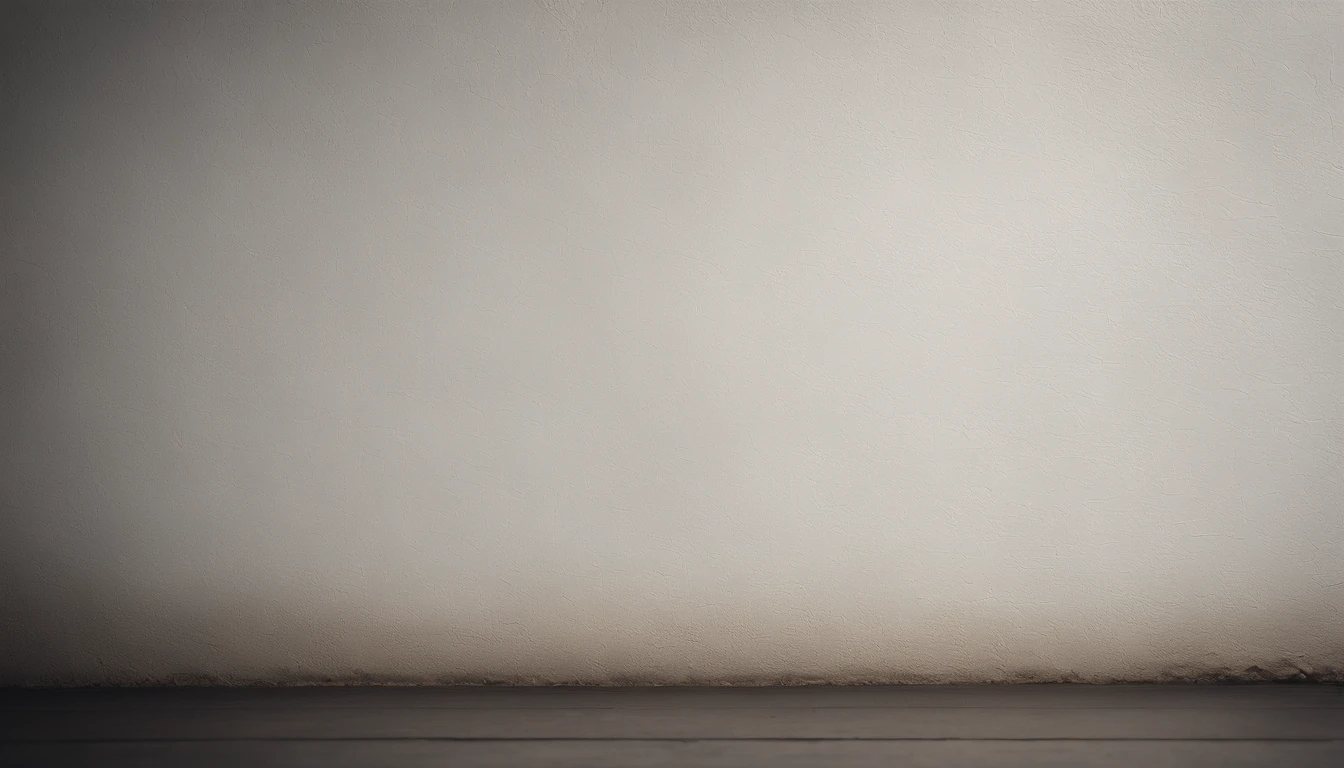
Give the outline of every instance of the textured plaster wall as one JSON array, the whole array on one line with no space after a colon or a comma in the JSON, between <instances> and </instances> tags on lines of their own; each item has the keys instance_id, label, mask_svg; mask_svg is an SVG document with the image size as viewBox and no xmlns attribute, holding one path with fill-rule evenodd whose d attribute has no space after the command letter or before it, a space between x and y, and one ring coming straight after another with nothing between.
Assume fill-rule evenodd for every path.
<instances>
[{"instance_id":1,"label":"textured plaster wall","mask_svg":"<svg viewBox=\"0 0 1344 768\"><path fill-rule=\"evenodd\" d=\"M177 680L852 681L1339 675L1344 652L1344 3L531 3L9 3L4 6L0 277L0 682L59 683Z\"/></svg>"}]
</instances>

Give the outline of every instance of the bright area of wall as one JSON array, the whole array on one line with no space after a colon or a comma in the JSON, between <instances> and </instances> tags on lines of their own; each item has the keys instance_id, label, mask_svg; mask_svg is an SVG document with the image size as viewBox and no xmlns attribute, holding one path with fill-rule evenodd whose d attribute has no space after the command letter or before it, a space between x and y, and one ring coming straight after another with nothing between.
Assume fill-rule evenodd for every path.
<instances>
[{"instance_id":1,"label":"bright area of wall","mask_svg":"<svg viewBox=\"0 0 1344 768\"><path fill-rule=\"evenodd\" d=\"M0 681L52 683L177 680L852 681L1336 674L1344 667L1344 4L527 3L107 3L5 6L3 221Z\"/></svg>"}]
</instances>

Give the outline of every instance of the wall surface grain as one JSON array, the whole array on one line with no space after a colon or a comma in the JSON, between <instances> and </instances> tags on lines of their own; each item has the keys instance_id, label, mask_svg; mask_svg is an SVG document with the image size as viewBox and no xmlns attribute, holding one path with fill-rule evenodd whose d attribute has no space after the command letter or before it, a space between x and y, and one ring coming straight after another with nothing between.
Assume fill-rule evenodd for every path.
<instances>
[{"instance_id":1,"label":"wall surface grain","mask_svg":"<svg viewBox=\"0 0 1344 768\"><path fill-rule=\"evenodd\" d=\"M510 2L4 4L0 314L0 683L220 681L838 682L1340 675L1344 656L1344 3L864 3Z\"/></svg>"}]
</instances>

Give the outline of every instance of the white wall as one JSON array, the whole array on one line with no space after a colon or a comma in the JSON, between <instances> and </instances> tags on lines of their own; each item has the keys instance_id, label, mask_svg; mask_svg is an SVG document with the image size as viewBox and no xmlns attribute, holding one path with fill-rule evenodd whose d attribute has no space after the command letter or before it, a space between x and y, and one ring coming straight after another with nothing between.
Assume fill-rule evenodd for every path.
<instances>
[{"instance_id":1,"label":"white wall","mask_svg":"<svg viewBox=\"0 0 1344 768\"><path fill-rule=\"evenodd\" d=\"M175 679L653 681L1095 679L1344 672L1344 3L574 3L493 3L8 5L4 59L1 525L0 681L71 683Z\"/></svg>"}]
</instances>

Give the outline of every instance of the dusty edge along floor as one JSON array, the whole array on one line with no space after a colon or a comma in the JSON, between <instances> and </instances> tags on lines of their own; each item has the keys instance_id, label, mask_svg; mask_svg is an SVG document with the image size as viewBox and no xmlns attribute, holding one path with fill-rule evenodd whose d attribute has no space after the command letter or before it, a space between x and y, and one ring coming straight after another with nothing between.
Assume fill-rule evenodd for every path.
<instances>
[{"instance_id":1,"label":"dusty edge along floor","mask_svg":"<svg viewBox=\"0 0 1344 768\"><path fill-rule=\"evenodd\" d=\"M391 687L0 690L0 766L128 765L285 766L916 766L1299 766L1344 767L1344 685L1114 685L752 688L402 688Z\"/></svg>"}]
</instances>

